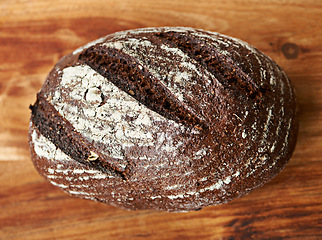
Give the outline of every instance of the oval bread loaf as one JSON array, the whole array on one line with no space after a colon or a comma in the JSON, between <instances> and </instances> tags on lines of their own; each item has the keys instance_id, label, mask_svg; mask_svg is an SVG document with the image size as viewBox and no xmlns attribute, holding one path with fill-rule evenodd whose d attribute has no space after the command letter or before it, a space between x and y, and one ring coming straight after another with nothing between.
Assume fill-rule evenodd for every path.
<instances>
[{"instance_id":1,"label":"oval bread loaf","mask_svg":"<svg viewBox=\"0 0 322 240\"><path fill-rule=\"evenodd\" d=\"M103 202L127 209L152 209L179 212L199 209L206 206L224 203L245 194L268 181L281 171L290 158L295 147L298 126L295 95L289 79L285 73L276 63L252 46L237 39L216 33L184 27L165 27L138 29L114 33L90 43L61 59L47 77L34 105L30 106L32 112L30 124L29 138L32 160L39 173L52 183L71 195Z\"/></svg>"}]
</instances>

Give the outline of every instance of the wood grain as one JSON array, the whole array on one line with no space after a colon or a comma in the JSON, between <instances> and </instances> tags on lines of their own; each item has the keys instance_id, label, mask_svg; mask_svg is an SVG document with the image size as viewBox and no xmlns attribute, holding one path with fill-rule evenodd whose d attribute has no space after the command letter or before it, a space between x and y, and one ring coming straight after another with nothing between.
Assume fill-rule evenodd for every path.
<instances>
[{"instance_id":1,"label":"wood grain","mask_svg":"<svg viewBox=\"0 0 322 240\"><path fill-rule=\"evenodd\" d=\"M167 0L160 1L140 0L107 1L63 0L47 1L43 0L0 0L0 205L0 239L7 239L322 239L322 44L322 2L317 0L264 0L199 1ZM28 106L34 102L36 94L48 73L59 58L89 41L116 31L147 26L167 26L187 26L216 31L242 39L254 45L275 60L289 75L296 89L300 108L300 129L297 147L292 158L286 168L275 179L246 196L224 205L209 207L197 212L181 213L171 213L148 211L126 211L99 203L70 197L41 178L34 169L30 159L27 139L28 125L30 114Z\"/></svg>"}]
</instances>

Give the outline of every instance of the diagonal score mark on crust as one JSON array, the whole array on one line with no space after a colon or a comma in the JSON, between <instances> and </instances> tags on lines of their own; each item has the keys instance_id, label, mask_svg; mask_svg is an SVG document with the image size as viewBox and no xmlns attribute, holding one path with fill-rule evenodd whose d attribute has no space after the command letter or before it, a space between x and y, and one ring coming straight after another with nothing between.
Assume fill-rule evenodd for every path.
<instances>
[{"instance_id":1,"label":"diagonal score mark on crust","mask_svg":"<svg viewBox=\"0 0 322 240\"><path fill-rule=\"evenodd\" d=\"M176 122L201 129L208 129L209 125L204 119L192 110L190 109L173 94L155 77L132 57L122 51L104 46L95 45L82 52L79 57L80 61L85 63L104 77L110 80L112 83L123 91L129 94L141 103L152 110L163 116Z\"/></svg>"},{"instance_id":2,"label":"diagonal score mark on crust","mask_svg":"<svg viewBox=\"0 0 322 240\"><path fill-rule=\"evenodd\" d=\"M32 112L31 119L33 123L38 129L42 135L48 139L58 148L73 159L81 163L106 173L118 176L124 179L127 179L129 173L128 168L122 170L112 164L107 157L103 154L90 143L80 135L68 121L60 115L60 114L45 98L40 91L37 96L37 99L34 105L29 105Z\"/></svg>"},{"instance_id":3,"label":"diagonal score mark on crust","mask_svg":"<svg viewBox=\"0 0 322 240\"><path fill-rule=\"evenodd\" d=\"M208 69L216 78L223 86L223 87L232 91L237 95L241 95L244 97L257 101L261 99L262 94L259 88L256 83L235 64L230 58L226 57L219 52L214 49L209 47L209 44L201 40L187 34L182 34L178 32L169 31L171 32L162 32L154 33L155 36L161 39L166 43L170 45L178 48L182 51L186 53L189 57L196 60L199 64Z\"/></svg>"}]
</instances>

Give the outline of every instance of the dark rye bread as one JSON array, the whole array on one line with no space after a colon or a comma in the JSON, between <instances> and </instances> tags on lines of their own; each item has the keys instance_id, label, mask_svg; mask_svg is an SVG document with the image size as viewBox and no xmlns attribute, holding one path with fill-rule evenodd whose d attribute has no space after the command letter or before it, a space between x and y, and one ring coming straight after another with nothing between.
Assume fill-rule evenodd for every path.
<instances>
[{"instance_id":1,"label":"dark rye bread","mask_svg":"<svg viewBox=\"0 0 322 240\"><path fill-rule=\"evenodd\" d=\"M30 106L32 113L30 125L29 138L32 159L36 168L42 176L71 195L103 202L127 209L152 209L179 212L199 209L206 206L224 203L245 194L267 182L282 170L292 155L295 146L298 127L295 95L289 79L281 68L267 56L245 42L216 33L188 28L165 27L130 30L109 35L86 45L61 59L47 77L34 105Z\"/></svg>"}]
</instances>

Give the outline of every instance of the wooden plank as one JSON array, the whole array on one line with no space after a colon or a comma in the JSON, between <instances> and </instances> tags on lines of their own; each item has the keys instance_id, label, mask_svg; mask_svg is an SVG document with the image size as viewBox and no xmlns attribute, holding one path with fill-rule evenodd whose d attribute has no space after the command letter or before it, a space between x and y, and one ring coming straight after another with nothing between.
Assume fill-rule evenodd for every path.
<instances>
[{"instance_id":1,"label":"wooden plank","mask_svg":"<svg viewBox=\"0 0 322 240\"><path fill-rule=\"evenodd\" d=\"M322 63L322 1L286 0L280 1L270 0L192 1L174 0L155 1L141 0L107 1L61 0L48 1L42 0L16 1L0 0L0 185L0 239L252 239L322 239ZM267 54L286 70L295 87L300 107L300 129L297 147L291 160L283 172L269 183L245 196L224 205L209 207L197 212L181 213L170 213L150 211L127 211L99 203L70 197L41 178L34 169L30 159L27 138L30 112L28 106L34 102L36 93L40 88L47 74L59 58L91 40L116 31L147 26L187 26L216 31L242 39L254 45Z\"/></svg>"}]
</instances>

